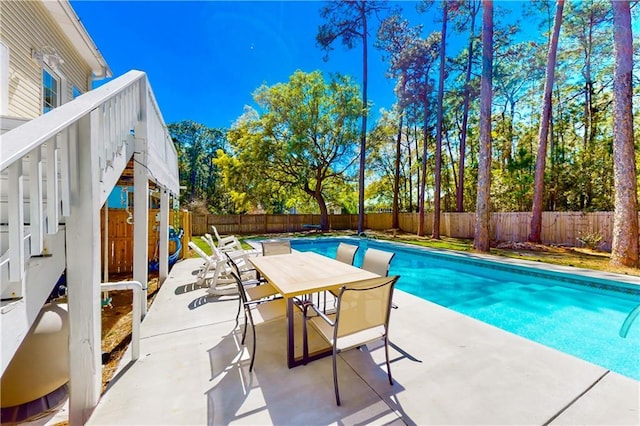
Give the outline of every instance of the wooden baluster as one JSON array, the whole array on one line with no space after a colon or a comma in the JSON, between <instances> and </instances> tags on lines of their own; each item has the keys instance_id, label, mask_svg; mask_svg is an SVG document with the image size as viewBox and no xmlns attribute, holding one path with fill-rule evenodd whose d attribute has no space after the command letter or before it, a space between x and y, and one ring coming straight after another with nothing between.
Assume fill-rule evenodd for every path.
<instances>
[{"instance_id":1,"label":"wooden baluster","mask_svg":"<svg viewBox=\"0 0 640 426\"><path fill-rule=\"evenodd\" d=\"M58 150L56 146L56 136L55 136L46 142L46 182L47 192L46 196L47 202L47 218L46 229L48 234L56 234L58 231L59 213L58 198Z\"/></svg>"},{"instance_id":2,"label":"wooden baluster","mask_svg":"<svg viewBox=\"0 0 640 426\"><path fill-rule=\"evenodd\" d=\"M70 170L72 166L70 159L70 148L71 142L77 140L77 123L74 124L66 128L62 133L60 148L61 186L62 216L67 217L70 215Z\"/></svg>"},{"instance_id":3,"label":"wooden baluster","mask_svg":"<svg viewBox=\"0 0 640 426\"><path fill-rule=\"evenodd\" d=\"M13 283L21 283L24 275L25 265L24 234L24 202L23 198L24 194L23 181L24 181L22 160L19 160L9 166L8 171L8 183L9 183L7 204L9 225L8 229L9 237L9 281ZM21 297L21 284L12 290L12 297Z\"/></svg>"},{"instance_id":4,"label":"wooden baluster","mask_svg":"<svg viewBox=\"0 0 640 426\"><path fill-rule=\"evenodd\" d=\"M42 254L44 245L43 241L44 237L43 188L43 181L42 158L41 147L39 146L29 153L29 184L30 192L29 196L30 204L30 232L31 236L30 255L38 255Z\"/></svg>"}]
</instances>

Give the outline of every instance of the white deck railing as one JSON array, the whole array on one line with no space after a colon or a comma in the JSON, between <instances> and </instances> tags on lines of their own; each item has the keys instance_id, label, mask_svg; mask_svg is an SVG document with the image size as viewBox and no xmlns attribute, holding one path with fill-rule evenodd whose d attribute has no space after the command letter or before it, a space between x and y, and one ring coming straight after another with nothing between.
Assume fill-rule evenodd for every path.
<instances>
[{"instance_id":1,"label":"white deck railing","mask_svg":"<svg viewBox=\"0 0 640 426\"><path fill-rule=\"evenodd\" d=\"M0 263L2 283L2 299L19 298L24 294L25 265L31 256L43 254L45 234L57 234L60 221L70 215L71 181L75 175L78 159L76 155L78 144L90 143L100 169L99 208L106 200L134 151L147 153L145 166L152 180L176 195L179 191L177 155L145 73L138 71L131 71L126 74L3 135L0 154L0 176L2 180L2 209L0 223L7 225L0 247ZM80 140L79 126L85 126L90 125L90 140ZM138 131L142 137L135 137Z\"/></svg>"}]
</instances>

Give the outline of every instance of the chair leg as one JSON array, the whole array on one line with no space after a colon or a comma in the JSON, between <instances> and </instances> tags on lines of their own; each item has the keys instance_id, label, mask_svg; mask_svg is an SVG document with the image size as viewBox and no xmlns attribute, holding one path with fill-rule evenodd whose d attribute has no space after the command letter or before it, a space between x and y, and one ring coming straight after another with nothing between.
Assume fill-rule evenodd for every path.
<instances>
[{"instance_id":1,"label":"chair leg","mask_svg":"<svg viewBox=\"0 0 640 426\"><path fill-rule=\"evenodd\" d=\"M333 372L334 386L336 401L337 405L340 406L341 404L340 400L338 387L337 370L337 352L335 346L334 346L332 358L333 364Z\"/></svg>"},{"instance_id":2,"label":"chair leg","mask_svg":"<svg viewBox=\"0 0 640 426\"><path fill-rule=\"evenodd\" d=\"M308 338L307 319L307 315L308 305L305 304L303 307L303 353L304 366L305 365L307 364L308 354Z\"/></svg>"},{"instance_id":3,"label":"chair leg","mask_svg":"<svg viewBox=\"0 0 640 426\"><path fill-rule=\"evenodd\" d=\"M246 312L246 308L245 307L244 318L244 326L242 338L241 343L242 344L244 345L246 336L247 326L248 320L248 316Z\"/></svg>"},{"instance_id":4,"label":"chair leg","mask_svg":"<svg viewBox=\"0 0 640 426\"><path fill-rule=\"evenodd\" d=\"M234 329L238 327L239 325L239 318L240 312L242 308L242 299L243 298L239 297L238 309L237 312Z\"/></svg>"},{"instance_id":5,"label":"chair leg","mask_svg":"<svg viewBox=\"0 0 640 426\"><path fill-rule=\"evenodd\" d=\"M252 371L255 359L256 349L257 344L255 327L252 321L251 322L252 333L253 339L253 344L251 357L251 361L249 371L250 372Z\"/></svg>"},{"instance_id":6,"label":"chair leg","mask_svg":"<svg viewBox=\"0 0 640 426\"><path fill-rule=\"evenodd\" d=\"M388 338L386 335L384 341L385 345L385 349L386 361L388 376L390 385L393 385L392 372L391 374L389 355L388 342Z\"/></svg>"}]
</instances>

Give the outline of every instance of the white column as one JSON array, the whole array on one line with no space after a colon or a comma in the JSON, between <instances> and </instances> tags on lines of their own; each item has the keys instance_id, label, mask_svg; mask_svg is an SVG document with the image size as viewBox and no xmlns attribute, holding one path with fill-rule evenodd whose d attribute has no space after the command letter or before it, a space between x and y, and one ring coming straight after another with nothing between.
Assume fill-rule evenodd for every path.
<instances>
[{"instance_id":1,"label":"white column","mask_svg":"<svg viewBox=\"0 0 640 426\"><path fill-rule=\"evenodd\" d=\"M159 238L159 279L158 283L162 284L168 275L169 265L168 261L169 253L168 226L169 228L169 197L168 190L163 188L161 191L160 205Z\"/></svg>"},{"instance_id":2,"label":"white column","mask_svg":"<svg viewBox=\"0 0 640 426\"><path fill-rule=\"evenodd\" d=\"M78 140L71 141L70 149L77 152L77 156L71 164L71 214L66 220L67 277L69 316L70 384L69 411L69 421L71 425L85 424L99 399L101 387L101 322L100 299L100 212L98 188L98 160L96 151L92 146L99 130L93 124L97 122L97 110L79 121Z\"/></svg>"},{"instance_id":3,"label":"white column","mask_svg":"<svg viewBox=\"0 0 640 426\"><path fill-rule=\"evenodd\" d=\"M110 256L109 243L109 214L108 199L103 206L104 211L103 220L104 226L102 238L103 238L103 265L102 263L103 274L102 283L109 283L109 260Z\"/></svg>"},{"instance_id":4,"label":"white column","mask_svg":"<svg viewBox=\"0 0 640 426\"><path fill-rule=\"evenodd\" d=\"M133 280L139 282L143 285L142 316L146 315L147 286L148 282L148 240L149 234L148 230L149 204L149 185L147 172L140 159L147 157L140 154L134 154L134 228L133 257Z\"/></svg>"},{"instance_id":5,"label":"white column","mask_svg":"<svg viewBox=\"0 0 640 426\"><path fill-rule=\"evenodd\" d=\"M135 129L136 152L134 156L134 230L133 257L133 280L141 283L143 287L142 298L142 317L146 316L147 308L148 266L149 259L148 254L149 187L149 177L147 173L148 149L147 112L147 89L146 84L140 84L140 119Z\"/></svg>"}]
</instances>

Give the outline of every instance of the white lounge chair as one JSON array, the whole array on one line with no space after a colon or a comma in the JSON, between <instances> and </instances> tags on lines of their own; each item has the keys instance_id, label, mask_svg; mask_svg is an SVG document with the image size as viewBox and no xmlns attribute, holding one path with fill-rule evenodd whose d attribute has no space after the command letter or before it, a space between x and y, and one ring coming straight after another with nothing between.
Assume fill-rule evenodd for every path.
<instances>
[{"instance_id":1,"label":"white lounge chair","mask_svg":"<svg viewBox=\"0 0 640 426\"><path fill-rule=\"evenodd\" d=\"M212 225L211 227L215 235L218 242L216 247L223 252L228 251L243 250L242 246L237 237L233 235L224 237L221 237L218 232L216 227ZM210 234L206 234L210 236Z\"/></svg>"},{"instance_id":2,"label":"white lounge chair","mask_svg":"<svg viewBox=\"0 0 640 426\"><path fill-rule=\"evenodd\" d=\"M231 270L229 266L227 257L214 247L213 253L210 257L194 243L190 241L188 245L193 250L205 261L197 275L197 285L208 284L207 292L212 295L225 295L237 293L234 279L230 276ZM237 251L235 252L229 252L230 257L235 258L243 277L248 278L251 273L255 278L255 271L251 268L244 251Z\"/></svg>"}]
</instances>

